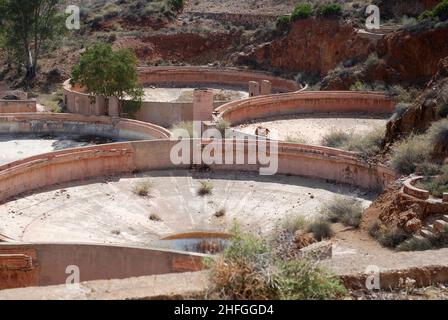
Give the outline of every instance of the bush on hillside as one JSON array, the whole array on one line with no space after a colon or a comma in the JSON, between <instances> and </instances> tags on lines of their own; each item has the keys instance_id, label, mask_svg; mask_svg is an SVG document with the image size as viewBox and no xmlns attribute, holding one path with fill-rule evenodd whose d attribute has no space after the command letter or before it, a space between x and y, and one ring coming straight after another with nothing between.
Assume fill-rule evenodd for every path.
<instances>
[{"instance_id":1,"label":"bush on hillside","mask_svg":"<svg viewBox=\"0 0 448 320\"><path fill-rule=\"evenodd\" d=\"M296 21L300 19L306 19L312 16L313 14L313 8L311 4L309 3L299 3L294 9L291 15L290 20L292 21Z\"/></svg>"},{"instance_id":2,"label":"bush on hillside","mask_svg":"<svg viewBox=\"0 0 448 320\"><path fill-rule=\"evenodd\" d=\"M317 9L318 14L323 16L326 17L336 17L342 15L343 11L343 8L341 4L334 2L332 3L328 3L319 5Z\"/></svg>"},{"instance_id":3,"label":"bush on hillside","mask_svg":"<svg viewBox=\"0 0 448 320\"><path fill-rule=\"evenodd\" d=\"M416 171L419 166L426 161L429 155L430 151L430 146L423 135L412 135L399 144L392 152L391 167L399 173L407 175L411 174Z\"/></svg>"}]
</instances>

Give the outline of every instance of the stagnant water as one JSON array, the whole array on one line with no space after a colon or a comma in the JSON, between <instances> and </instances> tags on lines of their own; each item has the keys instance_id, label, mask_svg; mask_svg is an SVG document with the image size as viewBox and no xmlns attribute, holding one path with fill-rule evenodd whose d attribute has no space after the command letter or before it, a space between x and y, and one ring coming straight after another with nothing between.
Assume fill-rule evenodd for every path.
<instances>
[{"instance_id":1,"label":"stagnant water","mask_svg":"<svg viewBox=\"0 0 448 320\"><path fill-rule=\"evenodd\" d=\"M190 238L167 240L159 240L152 243L152 246L157 248L181 251L200 253L209 254L216 254L222 252L229 245L229 240L217 237L209 237L207 238Z\"/></svg>"}]
</instances>

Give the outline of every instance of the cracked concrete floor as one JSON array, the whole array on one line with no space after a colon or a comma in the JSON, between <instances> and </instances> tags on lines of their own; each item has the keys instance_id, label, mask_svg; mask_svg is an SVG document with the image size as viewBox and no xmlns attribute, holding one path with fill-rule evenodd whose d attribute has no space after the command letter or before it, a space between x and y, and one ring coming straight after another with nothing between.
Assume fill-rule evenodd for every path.
<instances>
[{"instance_id":1,"label":"cracked concrete floor","mask_svg":"<svg viewBox=\"0 0 448 320\"><path fill-rule=\"evenodd\" d=\"M171 234L193 231L227 231L236 219L243 229L266 234L284 217L290 214L316 215L322 202L338 193L354 196L363 200L367 207L374 196L353 187L328 183L324 181L292 176L262 177L255 173L229 172L202 173L186 171L154 171L131 176L111 177L106 179L84 181L62 185L8 202L0 206L0 233L17 240L28 242L72 242L118 244L150 246L151 242ZM153 185L150 197L139 197L132 192L135 183L149 178ZM204 197L197 195L200 183L205 180L209 180L214 187L212 194ZM220 209L226 209L224 217L218 218L213 215ZM150 215L156 215L161 221L150 220Z\"/></svg>"}]
</instances>

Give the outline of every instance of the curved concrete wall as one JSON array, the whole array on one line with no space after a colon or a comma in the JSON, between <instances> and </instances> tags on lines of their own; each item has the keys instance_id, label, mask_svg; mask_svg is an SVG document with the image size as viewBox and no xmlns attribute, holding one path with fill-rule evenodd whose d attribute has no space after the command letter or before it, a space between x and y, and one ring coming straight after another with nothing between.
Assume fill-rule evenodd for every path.
<instances>
[{"instance_id":1,"label":"curved concrete wall","mask_svg":"<svg viewBox=\"0 0 448 320\"><path fill-rule=\"evenodd\" d=\"M191 164L177 166L173 164L170 158L170 152L177 141L163 140L126 142L57 151L28 158L0 166L0 203L23 193L60 183L107 175L114 175L141 171L190 168ZM279 143L278 154L278 173L297 175L330 180L354 185L364 188L379 188L395 180L396 176L394 172L384 167L371 165L357 159L352 153L328 148L286 143ZM258 171L261 166L244 164L238 165L213 165L213 169L228 170L235 170ZM235 154L243 154L246 160L249 148L249 142L236 141L233 146ZM198 140L192 140L193 147L202 143Z\"/></svg>"},{"instance_id":2,"label":"curved concrete wall","mask_svg":"<svg viewBox=\"0 0 448 320\"><path fill-rule=\"evenodd\" d=\"M139 74L140 82L144 85L181 85L204 84L215 84L232 86L237 87L247 88L249 81L258 81L267 80L271 82L273 90L277 92L287 92L300 90L301 86L294 81L276 77L269 73L244 70L233 68L213 68L197 66L174 66L172 67L147 67L139 68L140 76Z\"/></svg>"},{"instance_id":3,"label":"curved concrete wall","mask_svg":"<svg viewBox=\"0 0 448 320\"><path fill-rule=\"evenodd\" d=\"M202 259L205 255L172 251L133 247L125 247L101 245L73 244L0 244L0 289L14 288L32 286L44 286L64 284L71 273L66 274L67 266L75 266L79 268L81 281L120 279L143 276L196 271L203 269Z\"/></svg>"},{"instance_id":4,"label":"curved concrete wall","mask_svg":"<svg viewBox=\"0 0 448 320\"><path fill-rule=\"evenodd\" d=\"M318 91L314 92L299 92L256 97L237 101L230 102L218 108L217 111L222 118L229 121L233 124L241 124L252 120L268 118L287 115L293 115L311 113L324 113L328 112L349 113L357 112L377 114L389 114L394 112L395 102L387 98L383 93L369 92L337 91Z\"/></svg>"},{"instance_id":5,"label":"curved concrete wall","mask_svg":"<svg viewBox=\"0 0 448 320\"><path fill-rule=\"evenodd\" d=\"M247 88L249 81L256 81L260 82L264 80L270 81L275 92L287 92L300 90L301 86L294 81L288 80L274 76L268 73L250 71L235 69L222 69L193 66L191 67L149 67L139 68L139 77L142 84L146 86L154 85L173 86L224 85L239 88ZM193 121L193 102L160 102L144 101L140 109L134 117L139 120L153 123L161 126L168 127L181 121ZM95 98L81 91L79 87L72 87L68 80L64 84L64 89L65 103L69 112L72 113L88 115L103 115L107 112L104 105ZM224 104L224 101L215 101L214 106L218 107Z\"/></svg>"},{"instance_id":6,"label":"curved concrete wall","mask_svg":"<svg viewBox=\"0 0 448 320\"><path fill-rule=\"evenodd\" d=\"M90 116L86 116L74 114L42 113L19 113L17 114L4 114L0 115L0 134L24 134L59 133L83 135L95 135L128 140L142 140L165 139L170 137L170 132L163 128L149 123L126 119L106 117Z\"/></svg>"}]
</instances>

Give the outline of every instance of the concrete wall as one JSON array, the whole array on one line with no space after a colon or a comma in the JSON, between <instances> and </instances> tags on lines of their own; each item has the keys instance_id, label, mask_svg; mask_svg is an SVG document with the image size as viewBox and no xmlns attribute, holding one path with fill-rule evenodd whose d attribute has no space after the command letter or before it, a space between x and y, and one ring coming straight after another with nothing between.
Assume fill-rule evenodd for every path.
<instances>
[{"instance_id":1,"label":"concrete wall","mask_svg":"<svg viewBox=\"0 0 448 320\"><path fill-rule=\"evenodd\" d=\"M382 93L371 92L331 91L317 91L315 92L304 92L290 93L257 97L231 102L222 106L217 109L221 117L229 121L234 125L254 120L274 117L286 115L293 115L311 113L324 113L328 112L347 113L359 112L357 113L389 114L394 112L395 102L389 99Z\"/></svg>"},{"instance_id":2,"label":"concrete wall","mask_svg":"<svg viewBox=\"0 0 448 320\"><path fill-rule=\"evenodd\" d=\"M233 68L212 68L197 66L177 66L173 67L149 67L139 68L140 76L140 81L144 86L153 85L181 85L204 84L215 84L244 88L248 88L248 81L256 81L260 82L264 80L268 80L272 83L272 87L275 92L288 92L301 90L301 86L294 81L276 77L269 73L244 70Z\"/></svg>"},{"instance_id":3,"label":"concrete wall","mask_svg":"<svg viewBox=\"0 0 448 320\"><path fill-rule=\"evenodd\" d=\"M139 120L156 124L166 128L170 127L174 124L178 123L182 121L193 121L193 103L183 103L155 102L143 102L143 103L139 111L136 113L135 118Z\"/></svg>"},{"instance_id":4,"label":"concrete wall","mask_svg":"<svg viewBox=\"0 0 448 320\"><path fill-rule=\"evenodd\" d=\"M37 111L36 100L0 100L0 114L7 113L16 113L31 112L35 112Z\"/></svg>"},{"instance_id":5,"label":"concrete wall","mask_svg":"<svg viewBox=\"0 0 448 320\"><path fill-rule=\"evenodd\" d=\"M72 244L0 244L0 289L34 286L44 286L64 284L69 274L66 274L67 266L74 265L80 268L80 281L120 279L143 276L194 271L203 269L202 259L205 255L164 250L159 250L143 248L100 245ZM25 257L21 261L19 257Z\"/></svg>"},{"instance_id":6,"label":"concrete wall","mask_svg":"<svg viewBox=\"0 0 448 320\"><path fill-rule=\"evenodd\" d=\"M0 115L0 134L22 134L59 133L83 135L96 135L119 139L130 140L142 140L165 139L170 137L170 132L163 128L149 123L126 119L106 117L88 116L73 114L43 113L19 113L17 114L4 114Z\"/></svg>"},{"instance_id":7,"label":"concrete wall","mask_svg":"<svg viewBox=\"0 0 448 320\"><path fill-rule=\"evenodd\" d=\"M174 86L211 85L225 85L238 88L247 88L249 81L257 81L261 83L264 80L269 80L275 92L283 92L296 91L301 89L300 85L293 81L275 77L268 73L246 71L235 69L221 69L202 67L146 67L139 69L140 75L140 82L146 86L153 85ZM158 102L144 101L140 109L135 115L135 119L152 123L165 127L169 127L181 121L191 121L194 119L193 102ZM89 115L102 115L106 114L106 109L103 101L82 92L78 86L72 87L67 80L64 85L64 89L65 103L69 112L78 114ZM218 107L224 104L224 101L215 101L213 106Z\"/></svg>"},{"instance_id":8,"label":"concrete wall","mask_svg":"<svg viewBox=\"0 0 448 320\"><path fill-rule=\"evenodd\" d=\"M127 142L57 151L28 158L0 166L0 203L20 194L56 184L99 176L122 174L140 171L189 168L190 164L175 166L170 159L170 152L177 141L162 140ZM329 148L285 143L279 143L278 157L279 165L278 173L297 175L330 180L354 185L364 188L379 188L395 180L396 176L394 172L384 167L371 165L360 161L351 153ZM235 170L258 171L260 166L244 164L240 165L214 165L213 168L224 170ZM247 160L248 147L257 147L237 140L233 146L235 155L238 151L244 154ZM198 140L193 140L192 144L196 146L202 143Z\"/></svg>"}]
</instances>

